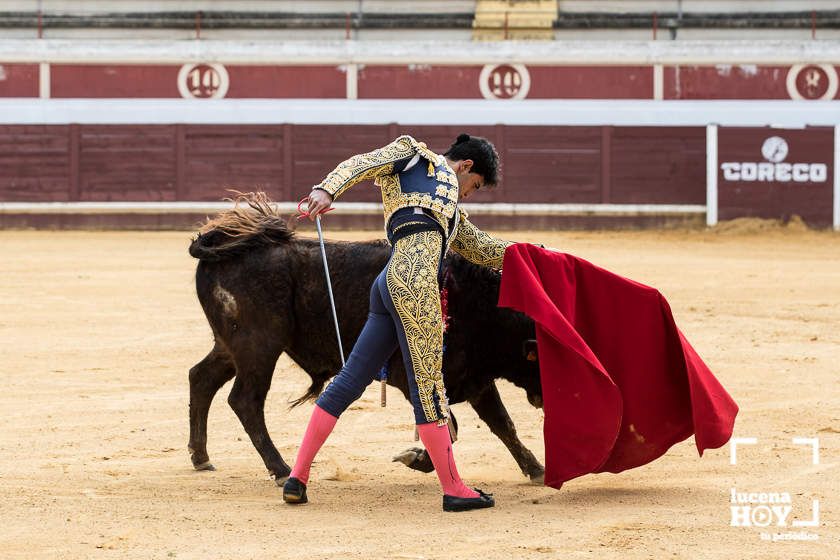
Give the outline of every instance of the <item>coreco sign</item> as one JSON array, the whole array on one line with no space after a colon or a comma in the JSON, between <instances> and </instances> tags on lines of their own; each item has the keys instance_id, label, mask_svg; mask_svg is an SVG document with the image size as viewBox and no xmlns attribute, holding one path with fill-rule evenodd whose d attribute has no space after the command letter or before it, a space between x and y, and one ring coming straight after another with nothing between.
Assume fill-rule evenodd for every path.
<instances>
[{"instance_id":1,"label":"coreco sign","mask_svg":"<svg viewBox=\"0 0 840 560\"><path fill-rule=\"evenodd\" d=\"M821 183L827 181L828 169L826 163L794 162L786 162L789 150L787 141L779 136L772 136L765 140L761 148L761 153L765 161L725 162L721 164L724 180L732 182L744 182Z\"/></svg>"}]
</instances>

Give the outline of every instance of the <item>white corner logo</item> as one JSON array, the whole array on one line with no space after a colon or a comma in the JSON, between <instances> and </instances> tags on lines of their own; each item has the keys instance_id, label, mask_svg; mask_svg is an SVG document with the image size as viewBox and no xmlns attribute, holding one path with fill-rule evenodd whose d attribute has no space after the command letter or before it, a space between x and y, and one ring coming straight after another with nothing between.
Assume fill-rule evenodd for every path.
<instances>
[{"instance_id":1,"label":"white corner logo","mask_svg":"<svg viewBox=\"0 0 840 560\"><path fill-rule=\"evenodd\" d=\"M732 486L730 490L730 523L731 527L786 528L803 528L818 527L820 523L820 500L811 499L810 515L806 518L793 516L794 507L790 492L755 492L739 490ZM772 533L764 531L759 535L763 541L814 541L819 539L819 535L802 530ZM758 439L753 437L743 437L730 439L730 465L738 465L738 447L758 444ZM791 440L794 445L810 446L811 450L810 462L814 465L819 465L819 438L795 437Z\"/></svg>"},{"instance_id":2,"label":"white corner logo","mask_svg":"<svg viewBox=\"0 0 840 560\"><path fill-rule=\"evenodd\" d=\"M757 444L757 438L751 437L745 437L737 438L733 437L730 441L730 465L737 465L737 445L753 445Z\"/></svg>"},{"instance_id":3,"label":"white corner logo","mask_svg":"<svg viewBox=\"0 0 840 560\"><path fill-rule=\"evenodd\" d=\"M793 443L797 445L810 445L812 448L812 465L820 465L819 452L819 442L818 438L814 438L794 437L792 440Z\"/></svg>"}]
</instances>

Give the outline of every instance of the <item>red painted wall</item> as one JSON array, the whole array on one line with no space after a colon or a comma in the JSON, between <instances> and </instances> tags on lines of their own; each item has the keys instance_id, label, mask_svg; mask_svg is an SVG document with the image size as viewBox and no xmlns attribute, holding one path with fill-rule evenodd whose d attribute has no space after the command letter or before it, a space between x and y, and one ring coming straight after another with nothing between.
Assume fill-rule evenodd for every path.
<instances>
[{"instance_id":1,"label":"red painted wall","mask_svg":"<svg viewBox=\"0 0 840 560\"><path fill-rule=\"evenodd\" d=\"M786 83L791 66L721 65L716 66L670 66L664 68L664 99L791 99ZM798 75L798 89L801 95L807 99L820 97L827 89L829 80L824 71L819 69L814 88L809 88L805 74ZM840 67L834 67L835 72L840 72ZM840 94L835 93L834 99L840 98Z\"/></svg>"},{"instance_id":2,"label":"red painted wall","mask_svg":"<svg viewBox=\"0 0 840 560\"><path fill-rule=\"evenodd\" d=\"M365 65L358 70L358 98L365 98L481 98L478 83L481 66L467 66L463 67L451 66L412 65L402 66L377 66Z\"/></svg>"},{"instance_id":3,"label":"red painted wall","mask_svg":"<svg viewBox=\"0 0 840 560\"><path fill-rule=\"evenodd\" d=\"M229 189L244 191L263 190L278 200L288 200L288 191L285 187L287 161L284 157L287 137L283 126L238 126L178 125L175 130L176 138L176 160L182 163L178 166L177 195L179 200L204 201L217 201Z\"/></svg>"},{"instance_id":4,"label":"red painted wall","mask_svg":"<svg viewBox=\"0 0 840 560\"><path fill-rule=\"evenodd\" d=\"M654 83L652 66L463 65L459 66L413 64L409 65L358 65L357 96L362 99L479 99L484 97L506 99L513 97L533 99L653 99ZM51 64L51 97L62 98L149 98L208 97L218 90L228 98L345 98L347 94L346 67L333 65L286 66L280 65L192 65L183 74L179 65L107 64ZM789 66L721 65L665 66L663 74L663 95L665 99L818 99L825 97L840 98L837 85L840 66L815 65ZM0 64L0 97L37 96L39 79L38 64Z\"/></svg>"},{"instance_id":5,"label":"red painted wall","mask_svg":"<svg viewBox=\"0 0 840 560\"><path fill-rule=\"evenodd\" d=\"M21 125L0 125L0 201L12 202L25 201L38 202L67 201L71 199L70 175L70 163L73 152L69 126Z\"/></svg>"},{"instance_id":6,"label":"red painted wall","mask_svg":"<svg viewBox=\"0 0 840 560\"><path fill-rule=\"evenodd\" d=\"M53 64L51 68L51 97L58 98L165 98L180 97L177 86L178 67L162 65L103 65Z\"/></svg>"},{"instance_id":7,"label":"red painted wall","mask_svg":"<svg viewBox=\"0 0 840 560\"><path fill-rule=\"evenodd\" d=\"M722 65L720 66L674 66L664 68L664 99L789 99L785 86L787 67L767 67Z\"/></svg>"},{"instance_id":8,"label":"red painted wall","mask_svg":"<svg viewBox=\"0 0 840 560\"><path fill-rule=\"evenodd\" d=\"M0 63L0 97L39 97L39 65L35 64L4 64Z\"/></svg>"},{"instance_id":9,"label":"red painted wall","mask_svg":"<svg viewBox=\"0 0 840 560\"><path fill-rule=\"evenodd\" d=\"M271 125L74 125L25 127L0 125L0 160L10 172L0 175L0 201L163 201L176 200L199 201L219 200L228 195L227 189L268 191L275 200L299 200L342 159L384 145L403 132L411 134L442 153L461 131L484 136L495 143L503 163L499 188L481 194L482 202L599 203L603 202L702 203L705 191L704 128L653 128L489 126L483 127L373 125L369 126ZM341 200L379 202L381 193L369 181L352 188Z\"/></svg>"},{"instance_id":10,"label":"red painted wall","mask_svg":"<svg viewBox=\"0 0 840 560\"><path fill-rule=\"evenodd\" d=\"M176 174L175 127L171 125L125 125L119 126L86 125L78 127L78 200L89 201L169 201L176 200Z\"/></svg>"},{"instance_id":11,"label":"red painted wall","mask_svg":"<svg viewBox=\"0 0 840 560\"><path fill-rule=\"evenodd\" d=\"M623 98L650 99L653 92L653 73L651 67L633 66L624 67L614 66L544 66L530 65L526 67L530 82L527 98L538 99L589 99L593 98L616 99ZM443 66L421 65L393 66L368 66L359 69L358 98L483 98L479 84L483 66ZM517 71L514 67L502 65L501 71ZM492 71L488 81L488 87L494 88ZM516 86L520 86L523 78L519 77ZM501 93L502 98L509 96Z\"/></svg>"},{"instance_id":12,"label":"red painted wall","mask_svg":"<svg viewBox=\"0 0 840 560\"><path fill-rule=\"evenodd\" d=\"M217 201L229 195L228 189L266 191L277 201L297 201L344 158L383 145L402 133L412 134L438 152L444 152L457 134L465 131L486 137L495 143L503 161L499 188L482 193L481 202L660 204L703 204L705 200L705 127L689 127L417 126L309 126L287 125L59 125L43 126L0 125L0 201ZM834 130L830 127L798 129L720 127L718 157L719 217L723 220L744 216L776 218L797 214L814 226L829 226L832 220ZM381 195L369 180L349 190L342 200L377 202ZM39 224L48 226L50 218L46 217ZM508 225L524 228L522 221ZM166 225L160 219L153 227Z\"/></svg>"},{"instance_id":13,"label":"red painted wall","mask_svg":"<svg viewBox=\"0 0 840 560\"><path fill-rule=\"evenodd\" d=\"M57 98L177 98L182 97L178 87L180 65L104 65L56 64L51 66L51 96ZM346 98L346 73L338 66L226 66L228 86L226 98ZM201 65L199 80L206 77L204 72L211 71L209 65ZM183 84L191 90L191 77L186 77ZM207 96L207 91L201 90L196 96ZM37 96L37 81L35 88Z\"/></svg>"},{"instance_id":14,"label":"red painted wall","mask_svg":"<svg viewBox=\"0 0 840 560\"><path fill-rule=\"evenodd\" d=\"M706 133L703 127L607 127L611 130L610 193L610 201L621 204L705 204L706 160Z\"/></svg>"},{"instance_id":15,"label":"red painted wall","mask_svg":"<svg viewBox=\"0 0 840 560\"><path fill-rule=\"evenodd\" d=\"M532 80L528 98L541 99L650 99L653 95L653 67L635 66L565 66L560 67L544 66L527 66Z\"/></svg>"},{"instance_id":16,"label":"red painted wall","mask_svg":"<svg viewBox=\"0 0 840 560\"><path fill-rule=\"evenodd\" d=\"M226 97L231 98L346 98L346 72L337 66L228 66L230 88Z\"/></svg>"}]
</instances>

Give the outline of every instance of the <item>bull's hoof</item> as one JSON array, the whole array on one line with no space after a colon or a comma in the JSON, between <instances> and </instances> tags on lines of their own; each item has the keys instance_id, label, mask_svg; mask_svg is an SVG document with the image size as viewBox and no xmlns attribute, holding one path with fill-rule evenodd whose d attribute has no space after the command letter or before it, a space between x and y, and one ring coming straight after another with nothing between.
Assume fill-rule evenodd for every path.
<instances>
[{"instance_id":1,"label":"bull's hoof","mask_svg":"<svg viewBox=\"0 0 840 560\"><path fill-rule=\"evenodd\" d=\"M399 453L392 458L392 462L400 462L408 466L415 461L420 452L424 451L419 448L409 448Z\"/></svg>"},{"instance_id":2,"label":"bull's hoof","mask_svg":"<svg viewBox=\"0 0 840 560\"><path fill-rule=\"evenodd\" d=\"M537 486L544 486L544 481L545 475L544 470L543 472L537 473L530 475L530 484Z\"/></svg>"},{"instance_id":3,"label":"bull's hoof","mask_svg":"<svg viewBox=\"0 0 840 560\"><path fill-rule=\"evenodd\" d=\"M196 471L214 471L216 470L213 464L209 460L201 463L192 465Z\"/></svg>"},{"instance_id":4,"label":"bull's hoof","mask_svg":"<svg viewBox=\"0 0 840 560\"><path fill-rule=\"evenodd\" d=\"M195 470L200 471L215 471L215 468L210 461L206 451L197 451L190 445L188 445L188 451L192 463Z\"/></svg>"},{"instance_id":5,"label":"bull's hoof","mask_svg":"<svg viewBox=\"0 0 840 560\"><path fill-rule=\"evenodd\" d=\"M291 474L291 468L284 462L282 462L269 469L269 475L271 479L273 479L276 485L282 487L289 478Z\"/></svg>"},{"instance_id":6,"label":"bull's hoof","mask_svg":"<svg viewBox=\"0 0 840 560\"><path fill-rule=\"evenodd\" d=\"M415 447L407 449L393 457L393 462L400 462L412 469L427 473L434 471L434 465L433 465L430 457L425 449Z\"/></svg>"}]
</instances>

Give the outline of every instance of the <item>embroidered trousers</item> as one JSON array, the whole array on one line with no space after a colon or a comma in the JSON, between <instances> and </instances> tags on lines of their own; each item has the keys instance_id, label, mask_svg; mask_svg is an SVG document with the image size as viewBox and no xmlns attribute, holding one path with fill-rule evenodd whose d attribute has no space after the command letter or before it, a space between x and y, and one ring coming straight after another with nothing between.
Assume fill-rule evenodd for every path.
<instances>
[{"instance_id":1,"label":"embroidered trousers","mask_svg":"<svg viewBox=\"0 0 840 560\"><path fill-rule=\"evenodd\" d=\"M354 401L360 397L366 387L376 378L381 368L397 348L401 349L408 378L408 385L416 423L420 424L432 422L445 423L448 418L448 410L442 374L443 334L438 277L442 250L443 236L437 230L427 230L409 234L395 240L389 261L372 285L368 319L345 365L315 402L322 408L337 418Z\"/></svg>"}]
</instances>

